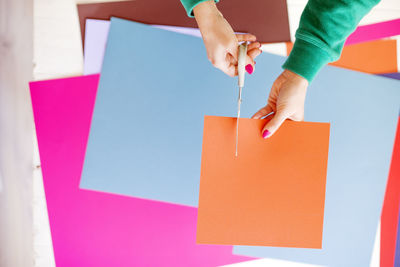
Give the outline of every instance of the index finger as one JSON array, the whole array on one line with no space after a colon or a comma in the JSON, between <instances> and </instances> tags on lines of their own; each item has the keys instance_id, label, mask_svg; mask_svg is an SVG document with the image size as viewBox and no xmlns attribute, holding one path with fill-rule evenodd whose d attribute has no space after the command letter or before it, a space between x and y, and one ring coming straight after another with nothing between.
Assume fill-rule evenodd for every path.
<instances>
[{"instance_id":1,"label":"index finger","mask_svg":"<svg viewBox=\"0 0 400 267\"><path fill-rule=\"evenodd\" d=\"M248 33L246 34L236 34L237 40L240 42L246 41L250 41L251 42L256 41L256 36L252 34L248 34Z\"/></svg>"}]
</instances>

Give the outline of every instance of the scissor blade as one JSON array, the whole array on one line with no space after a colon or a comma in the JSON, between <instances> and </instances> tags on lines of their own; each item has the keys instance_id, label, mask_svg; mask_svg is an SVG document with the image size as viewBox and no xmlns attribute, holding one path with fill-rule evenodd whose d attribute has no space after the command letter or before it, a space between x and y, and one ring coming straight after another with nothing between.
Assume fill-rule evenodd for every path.
<instances>
[{"instance_id":1,"label":"scissor blade","mask_svg":"<svg viewBox=\"0 0 400 267\"><path fill-rule=\"evenodd\" d=\"M239 91L238 104L237 119L236 128L236 148L235 155L237 158L238 154L238 142L239 130L239 126L240 112L241 104L242 98L241 100L242 87L239 87Z\"/></svg>"}]
</instances>

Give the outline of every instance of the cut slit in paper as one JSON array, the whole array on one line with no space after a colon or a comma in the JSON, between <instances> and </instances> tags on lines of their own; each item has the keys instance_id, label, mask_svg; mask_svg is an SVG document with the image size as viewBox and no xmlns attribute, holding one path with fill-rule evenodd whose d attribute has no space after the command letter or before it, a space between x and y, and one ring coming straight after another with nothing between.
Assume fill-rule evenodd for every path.
<instances>
[{"instance_id":1,"label":"cut slit in paper","mask_svg":"<svg viewBox=\"0 0 400 267\"><path fill-rule=\"evenodd\" d=\"M259 245L264 246L308 248L321 248L322 240L326 175L329 145L329 123L318 123L286 121L274 135L266 140L260 135L266 120L240 119L239 152L236 158L233 152L236 118L206 116L204 122L199 207L197 229L197 242L203 244Z\"/></svg>"},{"instance_id":2,"label":"cut slit in paper","mask_svg":"<svg viewBox=\"0 0 400 267\"><path fill-rule=\"evenodd\" d=\"M94 266L98 267L125 266L217 266L251 260L251 258L232 255L232 246L216 246L196 245L195 238L197 208L169 204L78 189L79 181L99 76L92 75L63 79L34 82L30 84L33 109L40 154L44 185L56 265L60 267L79 267Z\"/></svg>"},{"instance_id":3,"label":"cut slit in paper","mask_svg":"<svg viewBox=\"0 0 400 267\"><path fill-rule=\"evenodd\" d=\"M111 146L102 141L93 147L92 155L108 155L107 170L99 171L97 175L84 176L80 184L83 188L192 205L196 206L200 157L202 120L205 113L222 116L235 116L237 93L231 79L212 67L204 55L192 51L202 51L203 45L199 39L163 31L120 19L112 19L111 27L96 106L101 109L107 106L112 109L96 119L95 111L91 134L101 135L89 139L89 146L110 130L115 138ZM343 257L349 258L346 266L368 265L383 200L387 176L398 114L400 94L397 81L326 66L310 86L306 106L306 121L328 121L332 123L331 142L333 149L330 153L327 184L323 249L319 251L304 249L262 248L253 247L249 248L235 247L234 251L239 254L246 253L317 264L338 265ZM256 71L247 79L244 94L244 104L242 109L244 117L252 115L256 109L264 105L268 94L265 88L271 85L280 72L284 58L266 54L259 55ZM122 147L130 152L129 166L116 159L122 156L114 153ZM156 175L149 172L137 172L143 167L149 166L148 162L159 167L148 170L161 172L163 180L155 180ZM139 35L151 41L149 47L141 48L134 38ZM87 157L95 166L102 166L103 159ZM357 120L349 120L348 114L358 113ZM370 106L380 105L376 112L370 114ZM104 120L108 121L106 130L100 128L104 125ZM133 165L132 171L121 170ZM96 153L97 149L108 153ZM187 169L185 175L180 172ZM177 49L178 44L185 44ZM129 178L122 174L129 173ZM114 106L113 101L120 103ZM133 144L135 148L128 149Z\"/></svg>"}]
</instances>

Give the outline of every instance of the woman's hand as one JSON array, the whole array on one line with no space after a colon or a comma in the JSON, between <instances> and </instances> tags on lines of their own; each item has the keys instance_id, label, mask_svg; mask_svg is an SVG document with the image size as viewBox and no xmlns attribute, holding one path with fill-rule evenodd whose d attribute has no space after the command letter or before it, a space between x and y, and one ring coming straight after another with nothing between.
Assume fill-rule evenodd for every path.
<instances>
[{"instance_id":1,"label":"woman's hand","mask_svg":"<svg viewBox=\"0 0 400 267\"><path fill-rule=\"evenodd\" d=\"M263 138L267 138L273 135L286 119L297 121L302 121L304 118L304 104L308 85L308 81L304 78L288 70L284 70L282 74L276 79L272 86L267 105L254 114L252 118L256 119L260 119L265 117L273 112L273 118L263 127L262 134Z\"/></svg>"},{"instance_id":2,"label":"woman's hand","mask_svg":"<svg viewBox=\"0 0 400 267\"><path fill-rule=\"evenodd\" d=\"M246 61L246 70L250 75L254 70L254 59L263 52L260 50L261 44L256 41L256 36L249 34L235 34L229 23L224 18L217 8L214 1L212 0L198 4L194 9L194 14L202 35L207 52L208 58L215 67L218 68L228 75L234 77L237 73L238 41L247 41L251 42L248 47L248 55Z\"/></svg>"}]
</instances>

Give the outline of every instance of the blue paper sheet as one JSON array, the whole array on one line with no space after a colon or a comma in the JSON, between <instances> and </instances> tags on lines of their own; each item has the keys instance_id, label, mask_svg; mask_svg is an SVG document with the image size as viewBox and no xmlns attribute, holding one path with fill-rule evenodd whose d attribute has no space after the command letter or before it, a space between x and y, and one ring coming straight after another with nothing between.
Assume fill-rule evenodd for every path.
<instances>
[{"instance_id":1,"label":"blue paper sheet","mask_svg":"<svg viewBox=\"0 0 400 267\"><path fill-rule=\"evenodd\" d=\"M237 116L237 80L228 77L208 63L202 41L197 38L164 31L121 19L112 18L111 25L95 107L81 183L83 188L195 206L198 202L203 115ZM323 250L286 248L254 247L235 247L235 253L261 257L272 257L332 266L368 266L386 185L400 102L399 81L326 66L309 88L306 103L306 121L331 122L331 131L324 227ZM266 102L270 86L279 74L285 58L264 53L257 58L255 73L247 76L243 94L242 113L244 117L249 117Z\"/></svg>"}]
</instances>

